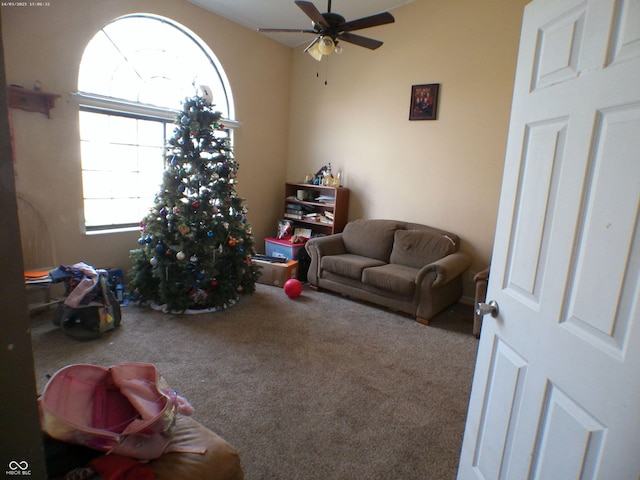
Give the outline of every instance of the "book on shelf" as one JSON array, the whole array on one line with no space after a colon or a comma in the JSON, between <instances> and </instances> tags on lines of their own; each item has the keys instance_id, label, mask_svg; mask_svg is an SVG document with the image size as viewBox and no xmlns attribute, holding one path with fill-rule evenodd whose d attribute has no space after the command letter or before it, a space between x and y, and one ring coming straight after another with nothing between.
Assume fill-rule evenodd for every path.
<instances>
[{"instance_id":1,"label":"book on shelf","mask_svg":"<svg viewBox=\"0 0 640 480\"><path fill-rule=\"evenodd\" d=\"M292 213L288 211L284 213L285 218L300 220L304 219L303 218L303 215L299 213Z\"/></svg>"},{"instance_id":2,"label":"book on shelf","mask_svg":"<svg viewBox=\"0 0 640 480\"><path fill-rule=\"evenodd\" d=\"M334 204L335 202L335 196L321 195L317 197L316 196L316 201L322 203L330 204Z\"/></svg>"}]
</instances>

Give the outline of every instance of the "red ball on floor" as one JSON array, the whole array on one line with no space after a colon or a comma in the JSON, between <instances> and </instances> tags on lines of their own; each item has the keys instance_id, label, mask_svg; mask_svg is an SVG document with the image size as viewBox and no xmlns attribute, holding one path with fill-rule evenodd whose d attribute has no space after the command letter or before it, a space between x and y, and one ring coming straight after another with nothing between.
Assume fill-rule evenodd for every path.
<instances>
[{"instance_id":1,"label":"red ball on floor","mask_svg":"<svg viewBox=\"0 0 640 480\"><path fill-rule=\"evenodd\" d=\"M284 283L283 289L286 295L290 298L297 298L302 292L303 288L302 284L299 280L295 279L289 279Z\"/></svg>"}]
</instances>

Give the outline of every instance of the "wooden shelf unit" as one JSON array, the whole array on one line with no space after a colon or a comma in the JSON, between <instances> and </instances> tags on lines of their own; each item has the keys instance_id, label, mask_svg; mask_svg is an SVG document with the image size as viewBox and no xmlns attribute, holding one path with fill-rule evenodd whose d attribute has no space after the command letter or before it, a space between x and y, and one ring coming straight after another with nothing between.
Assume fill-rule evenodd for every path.
<instances>
[{"instance_id":1,"label":"wooden shelf unit","mask_svg":"<svg viewBox=\"0 0 640 480\"><path fill-rule=\"evenodd\" d=\"M349 189L342 187L333 187L301 183L285 183L284 218L293 221L295 228L307 228L312 230L313 235L323 234L327 235L342 232L347 222L349 198ZM333 222L321 221L311 218L305 218L304 214L315 213L324 218L325 212L333 216ZM301 208L303 218L293 218L288 211L295 208ZM304 192L308 199L301 200L296 197L299 190ZM333 198L333 201L322 201L317 199L321 197Z\"/></svg>"}]
</instances>

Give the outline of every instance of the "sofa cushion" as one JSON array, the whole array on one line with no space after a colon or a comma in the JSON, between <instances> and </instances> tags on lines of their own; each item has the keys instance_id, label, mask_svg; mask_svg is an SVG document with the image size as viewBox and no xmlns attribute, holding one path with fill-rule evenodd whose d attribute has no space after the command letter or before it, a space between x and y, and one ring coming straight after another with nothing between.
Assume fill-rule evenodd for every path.
<instances>
[{"instance_id":1,"label":"sofa cushion","mask_svg":"<svg viewBox=\"0 0 640 480\"><path fill-rule=\"evenodd\" d=\"M364 270L362 277L363 283L400 295L409 296L413 294L415 287L415 279L419 270L415 268L397 264L387 264L382 266L368 268Z\"/></svg>"},{"instance_id":2,"label":"sofa cushion","mask_svg":"<svg viewBox=\"0 0 640 480\"><path fill-rule=\"evenodd\" d=\"M457 249L454 241L449 237L445 235L435 233L428 230L397 230L394 235L393 248L390 257L390 263L402 265L419 269L448 255L455 252Z\"/></svg>"},{"instance_id":3,"label":"sofa cushion","mask_svg":"<svg viewBox=\"0 0 640 480\"><path fill-rule=\"evenodd\" d=\"M343 231L342 236L345 247L348 252L365 257L369 257L388 263L393 244L394 233L400 226L399 222L390 220L364 220L360 219L348 223Z\"/></svg>"},{"instance_id":4,"label":"sofa cushion","mask_svg":"<svg viewBox=\"0 0 640 480\"><path fill-rule=\"evenodd\" d=\"M384 262L370 258L352 254L341 254L339 255L335 255L323 256L321 260L321 269L342 276L355 279L361 281L363 270L369 267L384 265Z\"/></svg>"}]
</instances>

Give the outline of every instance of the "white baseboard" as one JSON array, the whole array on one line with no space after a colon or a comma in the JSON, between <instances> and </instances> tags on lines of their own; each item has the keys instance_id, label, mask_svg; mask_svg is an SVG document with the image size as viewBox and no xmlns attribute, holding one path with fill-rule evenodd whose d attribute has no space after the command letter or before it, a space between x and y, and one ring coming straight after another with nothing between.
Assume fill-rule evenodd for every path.
<instances>
[{"instance_id":1,"label":"white baseboard","mask_svg":"<svg viewBox=\"0 0 640 480\"><path fill-rule=\"evenodd\" d=\"M460 298L459 302L466 305L475 305L475 298L473 297L464 296Z\"/></svg>"}]
</instances>

